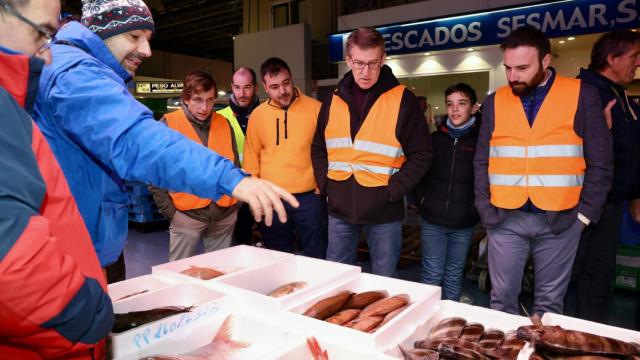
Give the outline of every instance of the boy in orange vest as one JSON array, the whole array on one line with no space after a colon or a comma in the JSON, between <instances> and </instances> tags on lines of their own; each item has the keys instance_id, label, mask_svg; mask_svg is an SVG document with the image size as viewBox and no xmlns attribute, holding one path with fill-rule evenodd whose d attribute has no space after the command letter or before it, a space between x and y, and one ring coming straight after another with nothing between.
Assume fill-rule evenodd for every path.
<instances>
[{"instance_id":1,"label":"boy in orange vest","mask_svg":"<svg viewBox=\"0 0 640 360\"><path fill-rule=\"evenodd\" d=\"M606 126L597 91L594 87L579 80L560 76L550 65L551 58L549 41L541 31L530 27L516 29L503 41L504 63L509 86L500 88L486 99L474 163L476 206L488 234L489 271L491 279L491 308L515 314L519 313L518 301L524 269L529 255L533 257L535 282L533 312L542 316L543 312L563 313L563 302L582 230L588 224L599 220L612 177L612 138Z\"/></svg>"},{"instance_id":2,"label":"boy in orange vest","mask_svg":"<svg viewBox=\"0 0 640 360\"><path fill-rule=\"evenodd\" d=\"M230 247L238 210L237 201L225 195L216 202L187 193L173 192L155 188L150 188L161 213L171 221L169 259L171 261L197 255L199 242L203 240L205 252ZM193 71L186 76L181 97L182 101L181 108L164 116L160 121L194 141L203 145L239 165L239 158L232 128L227 119L213 110L214 101L217 96L217 85L210 75L202 71Z\"/></svg>"}]
</instances>

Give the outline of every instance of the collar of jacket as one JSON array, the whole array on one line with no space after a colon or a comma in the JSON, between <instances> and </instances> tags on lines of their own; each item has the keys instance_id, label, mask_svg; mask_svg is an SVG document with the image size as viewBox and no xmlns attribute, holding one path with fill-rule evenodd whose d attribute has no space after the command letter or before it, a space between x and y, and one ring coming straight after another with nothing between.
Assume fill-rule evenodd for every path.
<instances>
[{"instance_id":1,"label":"collar of jacket","mask_svg":"<svg viewBox=\"0 0 640 360\"><path fill-rule=\"evenodd\" d=\"M212 108L212 111L208 118L203 121L201 121L195 118L186 105L187 104L181 103L181 108L183 111L187 119L195 126L200 129L208 129L210 125L213 114L215 112Z\"/></svg>"},{"instance_id":2,"label":"collar of jacket","mask_svg":"<svg viewBox=\"0 0 640 360\"><path fill-rule=\"evenodd\" d=\"M388 65L383 65L380 70L380 75L377 82L369 89L370 98L369 102L375 101L380 95L400 84ZM352 102L351 87L355 81L352 71L348 71L340 81L338 85L335 93L339 96L350 105Z\"/></svg>"},{"instance_id":3,"label":"collar of jacket","mask_svg":"<svg viewBox=\"0 0 640 360\"><path fill-rule=\"evenodd\" d=\"M235 114L240 114L244 113L249 114L260 104L258 95L254 93L254 99L252 103L248 106L246 107L242 107L237 104L235 97L233 94L230 97L229 105L234 113Z\"/></svg>"},{"instance_id":4,"label":"collar of jacket","mask_svg":"<svg viewBox=\"0 0 640 360\"><path fill-rule=\"evenodd\" d=\"M33 56L29 56L0 46L0 86L7 90L15 100L19 104L30 114L38 92L39 80L44 64L44 60Z\"/></svg>"},{"instance_id":5,"label":"collar of jacket","mask_svg":"<svg viewBox=\"0 0 640 360\"><path fill-rule=\"evenodd\" d=\"M272 103L270 97L267 101L267 104L275 108L283 110L287 110L292 107L294 106L294 105L298 100L300 96L300 92L298 87L294 87L293 95L293 99L290 104L290 105L285 108L280 107Z\"/></svg>"},{"instance_id":6,"label":"collar of jacket","mask_svg":"<svg viewBox=\"0 0 640 360\"><path fill-rule=\"evenodd\" d=\"M56 35L57 39L68 43L84 51L114 71L118 76L122 78L125 83L130 81L132 77L114 56L101 38L77 21L71 21L63 26ZM64 46L66 45L55 44L53 46Z\"/></svg>"},{"instance_id":7,"label":"collar of jacket","mask_svg":"<svg viewBox=\"0 0 640 360\"><path fill-rule=\"evenodd\" d=\"M587 82L597 87L600 91L604 91L610 93L615 96L616 95L613 91L614 89L621 93L625 92L625 86L613 81L597 72L591 69L587 69L581 68L579 73L578 78Z\"/></svg>"}]
</instances>

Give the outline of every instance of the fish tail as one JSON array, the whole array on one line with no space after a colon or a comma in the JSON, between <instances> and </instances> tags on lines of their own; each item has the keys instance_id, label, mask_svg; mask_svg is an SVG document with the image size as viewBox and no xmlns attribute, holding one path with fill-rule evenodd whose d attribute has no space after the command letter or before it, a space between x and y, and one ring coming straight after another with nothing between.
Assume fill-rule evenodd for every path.
<instances>
[{"instance_id":1,"label":"fish tail","mask_svg":"<svg viewBox=\"0 0 640 360\"><path fill-rule=\"evenodd\" d=\"M223 343L227 345L232 348L245 348L251 346L251 342L240 340L235 340L232 338L233 320L233 315L229 315L224 321L212 341L213 342Z\"/></svg>"},{"instance_id":2,"label":"fish tail","mask_svg":"<svg viewBox=\"0 0 640 360\"><path fill-rule=\"evenodd\" d=\"M323 351L319 345L315 337L311 336L313 337L307 337L307 345L314 359L315 360L328 360L328 355L326 350Z\"/></svg>"}]
</instances>

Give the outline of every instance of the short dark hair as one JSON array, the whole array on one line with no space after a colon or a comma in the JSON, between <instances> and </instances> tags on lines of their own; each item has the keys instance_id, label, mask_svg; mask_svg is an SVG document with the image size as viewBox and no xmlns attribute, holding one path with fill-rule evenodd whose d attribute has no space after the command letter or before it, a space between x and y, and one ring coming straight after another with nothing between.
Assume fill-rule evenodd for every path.
<instances>
[{"instance_id":1,"label":"short dark hair","mask_svg":"<svg viewBox=\"0 0 640 360\"><path fill-rule=\"evenodd\" d=\"M183 88L181 95L181 100L190 100L193 95L199 93L206 92L214 88L214 96L218 97L217 96L217 85L215 81L209 73L200 70L196 70L191 72L187 74L184 81Z\"/></svg>"},{"instance_id":2,"label":"short dark hair","mask_svg":"<svg viewBox=\"0 0 640 360\"><path fill-rule=\"evenodd\" d=\"M527 26L516 29L507 36L500 46L501 50L512 49L522 46L528 46L536 48L538 51L540 61L548 54L551 52L550 42L546 35L540 30L531 26Z\"/></svg>"},{"instance_id":3,"label":"short dark hair","mask_svg":"<svg viewBox=\"0 0 640 360\"><path fill-rule=\"evenodd\" d=\"M252 79L252 84L255 85L257 84L257 79L255 71L251 68L242 66L243 67L239 67L233 72L232 76L239 72L247 72L251 75Z\"/></svg>"},{"instance_id":4,"label":"short dark hair","mask_svg":"<svg viewBox=\"0 0 640 360\"><path fill-rule=\"evenodd\" d=\"M459 92L468 97L472 105L477 103L477 95L475 90L469 85L461 82L450 86L445 90L445 98L450 95L454 93Z\"/></svg>"},{"instance_id":5,"label":"short dark hair","mask_svg":"<svg viewBox=\"0 0 640 360\"><path fill-rule=\"evenodd\" d=\"M589 68L595 71L601 71L606 69L609 65L608 60L608 56L619 57L629 50L634 45L640 43L640 34L629 30L618 30L602 35L594 44L591 53L591 63L589 64Z\"/></svg>"},{"instance_id":6,"label":"short dark hair","mask_svg":"<svg viewBox=\"0 0 640 360\"><path fill-rule=\"evenodd\" d=\"M367 50L373 48L380 47L384 53L385 49L384 39L380 33L375 29L371 27L360 27L353 31L348 37L346 43L346 51L348 55L352 47L355 46L363 50Z\"/></svg>"},{"instance_id":7,"label":"short dark hair","mask_svg":"<svg viewBox=\"0 0 640 360\"><path fill-rule=\"evenodd\" d=\"M280 58L276 57L271 57L264 61L261 66L260 70L261 76L263 83L267 74L273 77L278 75L282 70L287 70L291 76L290 69L286 62Z\"/></svg>"}]
</instances>

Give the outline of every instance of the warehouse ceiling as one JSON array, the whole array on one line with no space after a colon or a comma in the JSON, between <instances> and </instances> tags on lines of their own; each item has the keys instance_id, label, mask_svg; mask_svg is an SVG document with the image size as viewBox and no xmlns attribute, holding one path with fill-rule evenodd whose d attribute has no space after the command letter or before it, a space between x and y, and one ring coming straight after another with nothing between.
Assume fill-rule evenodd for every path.
<instances>
[{"instance_id":1,"label":"warehouse ceiling","mask_svg":"<svg viewBox=\"0 0 640 360\"><path fill-rule=\"evenodd\" d=\"M151 43L152 49L161 50L202 57L219 59L233 62L233 36L242 32L243 18L243 0L144 0L152 12L156 28L156 33ZM79 15L81 11L81 1L63 1L63 10L69 13Z\"/></svg>"}]
</instances>

